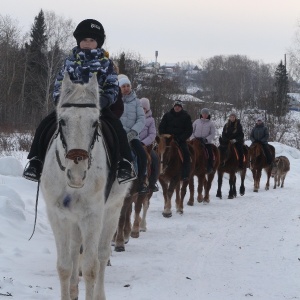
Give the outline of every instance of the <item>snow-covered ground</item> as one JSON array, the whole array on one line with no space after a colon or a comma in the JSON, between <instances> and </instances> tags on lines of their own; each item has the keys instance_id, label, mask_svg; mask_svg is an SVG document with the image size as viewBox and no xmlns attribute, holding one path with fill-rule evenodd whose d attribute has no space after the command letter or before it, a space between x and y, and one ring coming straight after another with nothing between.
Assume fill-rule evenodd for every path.
<instances>
[{"instance_id":1,"label":"snow-covered ground","mask_svg":"<svg viewBox=\"0 0 300 300\"><path fill-rule=\"evenodd\" d=\"M300 299L300 151L278 143L272 143L276 149L276 155L286 155L291 163L291 169L287 176L284 188L264 190L266 179L265 173L262 178L260 191L256 194L252 190L253 182L250 170L248 170L246 180L246 194L232 200L224 199L228 192L228 176L223 180L223 200L216 199L217 181L215 176L211 193L211 202L207 206L196 202L194 207L185 206L183 215L176 214L173 208L173 218L166 219L162 217L163 199L161 191L155 194L151 200L148 216L148 231L141 234L140 239L131 239L126 246L126 251L122 253L113 252L111 259L112 266L107 268L106 277L106 299L155 300L183 299L228 300L252 299L261 300ZM4 295L13 295L7 299L26 300L56 300L60 297L59 282L56 270L56 253L54 239L47 218L42 194L39 201L37 227L32 239L28 241L33 229L35 201L37 184L26 180L21 177L22 170L26 162L26 153L19 153L14 157L0 157L0 299ZM80 281L80 299L84 299L84 282Z\"/></svg>"}]
</instances>

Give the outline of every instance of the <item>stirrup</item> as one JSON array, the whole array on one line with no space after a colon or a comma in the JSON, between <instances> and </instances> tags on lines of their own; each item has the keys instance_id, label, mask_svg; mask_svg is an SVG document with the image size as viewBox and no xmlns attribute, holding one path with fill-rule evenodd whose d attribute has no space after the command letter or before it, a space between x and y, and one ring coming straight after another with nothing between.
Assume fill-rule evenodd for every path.
<instances>
[{"instance_id":1,"label":"stirrup","mask_svg":"<svg viewBox=\"0 0 300 300\"><path fill-rule=\"evenodd\" d=\"M29 160L29 161L26 165L22 175L24 178L35 182L39 182L40 180L43 168L43 161L41 160L37 157L33 157L33 158ZM31 166L32 161L34 161L36 162L36 166Z\"/></svg>"},{"instance_id":2,"label":"stirrup","mask_svg":"<svg viewBox=\"0 0 300 300\"><path fill-rule=\"evenodd\" d=\"M121 162L125 162L130 169L130 170L126 168L118 168L117 173L117 179L119 184L124 184L134 180L137 178L137 175L133 166L129 161L123 158ZM123 175L124 176L119 176L119 171L121 174L122 170L124 172ZM125 173L127 174L124 174Z\"/></svg>"}]
</instances>

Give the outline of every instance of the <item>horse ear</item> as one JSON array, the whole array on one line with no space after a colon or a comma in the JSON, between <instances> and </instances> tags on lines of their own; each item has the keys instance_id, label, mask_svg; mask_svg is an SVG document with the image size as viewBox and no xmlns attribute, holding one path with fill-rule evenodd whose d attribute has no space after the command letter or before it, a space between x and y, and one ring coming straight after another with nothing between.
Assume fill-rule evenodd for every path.
<instances>
[{"instance_id":1,"label":"horse ear","mask_svg":"<svg viewBox=\"0 0 300 300\"><path fill-rule=\"evenodd\" d=\"M94 72L92 76L89 80L88 85L89 90L95 95L98 95L99 91L99 87L98 83L97 74L95 73ZM97 99L99 98L98 96Z\"/></svg>"},{"instance_id":2,"label":"horse ear","mask_svg":"<svg viewBox=\"0 0 300 300\"><path fill-rule=\"evenodd\" d=\"M62 88L68 87L73 84L70 78L70 76L68 72L66 71L65 70L63 79L62 84Z\"/></svg>"}]
</instances>

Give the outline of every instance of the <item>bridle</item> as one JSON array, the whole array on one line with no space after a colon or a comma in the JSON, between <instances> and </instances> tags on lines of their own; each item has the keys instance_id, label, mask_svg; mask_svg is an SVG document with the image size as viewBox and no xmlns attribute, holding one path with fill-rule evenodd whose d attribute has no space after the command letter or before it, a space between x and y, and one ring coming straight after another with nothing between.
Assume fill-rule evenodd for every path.
<instances>
[{"instance_id":1,"label":"bridle","mask_svg":"<svg viewBox=\"0 0 300 300\"><path fill-rule=\"evenodd\" d=\"M54 138L56 138L59 134L62 145L65 150L65 157L69 159L74 161L75 164L77 164L81 161L88 159L88 169L89 169L91 165L92 157L91 152L97 139L98 142L98 137L101 136L101 123L98 121L95 127L95 129L91 143L88 151L81 149L72 149L68 150L67 142L66 141L62 128L63 124L63 120L62 119L58 121L58 128ZM96 108L96 104L90 103L83 104L71 103L66 103L61 106L63 108L75 107L78 108ZM59 152L60 151L56 150L56 158L60 168L63 171L65 171L65 168L62 164L60 159Z\"/></svg>"}]
</instances>

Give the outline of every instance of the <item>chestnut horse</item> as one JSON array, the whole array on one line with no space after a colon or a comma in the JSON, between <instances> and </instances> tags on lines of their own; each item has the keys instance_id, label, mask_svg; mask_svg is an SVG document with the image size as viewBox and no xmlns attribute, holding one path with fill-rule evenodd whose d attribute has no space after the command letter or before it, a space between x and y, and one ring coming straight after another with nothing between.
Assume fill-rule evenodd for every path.
<instances>
[{"instance_id":1,"label":"chestnut horse","mask_svg":"<svg viewBox=\"0 0 300 300\"><path fill-rule=\"evenodd\" d=\"M138 195L138 191L139 183L138 178L132 182L128 192L124 200L119 219L118 226L116 233L114 237L113 243L115 247L115 251L120 252L125 251L125 244L128 243L130 236L136 238L139 236L139 229L141 220L139 215L141 211L142 205L148 208L149 204L148 203L153 193L151 190L147 193ZM151 157L149 152L146 147L145 149L147 156L147 162L148 176L151 163ZM133 203L135 203L135 214L134 227L132 228L131 220L132 206Z\"/></svg>"},{"instance_id":2,"label":"chestnut horse","mask_svg":"<svg viewBox=\"0 0 300 300\"><path fill-rule=\"evenodd\" d=\"M176 189L176 211L181 214L183 214L183 202L186 192L189 179L181 183L182 160L180 156L181 154L178 145L171 134L164 134L156 137L157 147L157 152L159 157L160 163L160 170L159 181L161 185L163 190L164 202L164 209L162 213L164 217L172 217L171 204L171 199L175 189ZM189 144L189 148L191 156L191 170L189 178L192 176L194 167L195 160L195 156L193 148Z\"/></svg>"},{"instance_id":3,"label":"chestnut horse","mask_svg":"<svg viewBox=\"0 0 300 300\"><path fill-rule=\"evenodd\" d=\"M243 162L243 168L240 170L239 167L239 161L237 151L234 145L229 142L224 142L220 136L219 140L220 144L218 148L220 153L220 164L218 170L218 188L216 196L222 199L222 193L221 191L224 172L229 174L229 185L230 189L229 192L228 199L232 199L237 196L236 185L236 172L240 172L241 182L239 192L242 197L245 193L245 188L244 183L247 169L248 161L248 146L244 145L243 146L244 157Z\"/></svg>"},{"instance_id":4,"label":"chestnut horse","mask_svg":"<svg viewBox=\"0 0 300 300\"><path fill-rule=\"evenodd\" d=\"M210 174L206 174L207 170L207 161L208 163L207 151L204 144L203 145L199 139L194 139L188 142L193 147L195 154L195 158L196 158L194 171L191 177L189 182L190 198L187 205L194 206L194 180L193 176L197 176L198 180L198 187L197 191L198 191L197 199L199 203L203 202L209 204L210 200L209 194L214 177L220 163L220 157L218 148L214 144L212 147L214 157L213 166L213 170ZM204 187L204 197L202 193Z\"/></svg>"},{"instance_id":5,"label":"chestnut horse","mask_svg":"<svg viewBox=\"0 0 300 300\"><path fill-rule=\"evenodd\" d=\"M250 169L251 169L253 176L254 183L254 187L253 191L258 192L260 186L260 182L262 171L262 169L264 169L267 175L267 180L265 188L265 190L269 190L269 183L271 175L272 167L272 163L270 166L267 162L267 161L263 148L262 144L258 143L254 143L250 146L249 153ZM274 161L275 157L275 150L274 146L270 145L268 145L270 151L272 156L272 161Z\"/></svg>"}]
</instances>

